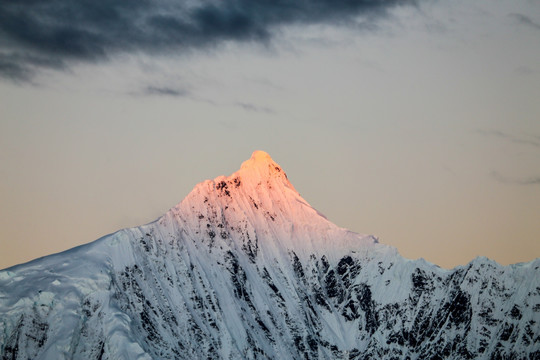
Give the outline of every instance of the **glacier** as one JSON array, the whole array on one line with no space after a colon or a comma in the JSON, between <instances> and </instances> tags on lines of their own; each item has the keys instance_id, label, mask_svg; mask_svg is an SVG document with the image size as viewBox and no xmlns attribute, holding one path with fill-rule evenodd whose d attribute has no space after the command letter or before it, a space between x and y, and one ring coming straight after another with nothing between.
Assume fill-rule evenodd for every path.
<instances>
[{"instance_id":1,"label":"glacier","mask_svg":"<svg viewBox=\"0 0 540 360\"><path fill-rule=\"evenodd\" d=\"M256 151L236 173L201 182L177 205L152 223L119 231L85 245L0 271L0 354L2 359L460 359L540 359L540 260L504 266L484 257L477 258L468 264L447 270L422 260L404 259L394 247L379 243L375 237L355 233L332 224L299 195L280 166L266 152Z\"/></svg>"}]
</instances>

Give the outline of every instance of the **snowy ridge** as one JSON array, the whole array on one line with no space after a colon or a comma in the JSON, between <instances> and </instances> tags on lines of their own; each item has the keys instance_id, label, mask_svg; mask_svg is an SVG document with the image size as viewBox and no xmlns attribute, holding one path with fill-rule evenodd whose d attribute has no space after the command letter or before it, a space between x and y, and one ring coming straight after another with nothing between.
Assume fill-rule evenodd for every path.
<instances>
[{"instance_id":1,"label":"snowy ridge","mask_svg":"<svg viewBox=\"0 0 540 360\"><path fill-rule=\"evenodd\" d=\"M235 174L199 183L184 200L153 223L119 231L83 246L0 271L0 353L3 359L288 359L406 359L509 359L540 359L540 260L505 267L485 258L478 258L464 266L447 271L421 260L413 261L402 258L395 249L377 242L374 237L360 235L335 226L302 199L288 180L283 170L265 152L255 152Z\"/></svg>"}]
</instances>

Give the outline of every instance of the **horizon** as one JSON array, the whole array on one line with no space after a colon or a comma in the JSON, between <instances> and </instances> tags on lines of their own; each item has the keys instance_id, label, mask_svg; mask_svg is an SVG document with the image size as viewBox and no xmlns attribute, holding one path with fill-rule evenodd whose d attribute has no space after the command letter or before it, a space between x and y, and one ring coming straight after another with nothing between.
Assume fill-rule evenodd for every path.
<instances>
[{"instance_id":1,"label":"horizon","mask_svg":"<svg viewBox=\"0 0 540 360\"><path fill-rule=\"evenodd\" d=\"M526 0L433 2L429 0L374 2L305 2L299 7L241 1L231 7L200 3L142 3L135 7L117 4L56 0L42 8L10 2L0 5L6 21L0 21L0 200L0 270L72 248L119 230L151 222L183 199L198 182L235 172L255 149L264 149L283 168L300 195L335 224L358 233L374 235L408 259L423 258L446 269L466 264L479 255L506 265L540 258L540 102L540 45L540 4Z\"/></svg>"}]
</instances>

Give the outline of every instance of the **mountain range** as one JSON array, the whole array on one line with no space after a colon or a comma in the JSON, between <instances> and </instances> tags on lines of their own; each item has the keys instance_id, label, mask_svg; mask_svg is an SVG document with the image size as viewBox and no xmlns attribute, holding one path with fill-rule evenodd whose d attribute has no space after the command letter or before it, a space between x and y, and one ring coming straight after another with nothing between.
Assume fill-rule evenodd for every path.
<instances>
[{"instance_id":1,"label":"mountain range","mask_svg":"<svg viewBox=\"0 0 540 360\"><path fill-rule=\"evenodd\" d=\"M540 359L540 259L505 267L482 256L468 264L447 270L422 260L404 259L394 247L379 243L374 236L358 234L337 226L308 204L293 187L282 168L264 152L256 150L237 172L200 183L177 205L152 223L118 231L88 244L0 271L0 354L2 359L410 359Z\"/></svg>"}]
</instances>

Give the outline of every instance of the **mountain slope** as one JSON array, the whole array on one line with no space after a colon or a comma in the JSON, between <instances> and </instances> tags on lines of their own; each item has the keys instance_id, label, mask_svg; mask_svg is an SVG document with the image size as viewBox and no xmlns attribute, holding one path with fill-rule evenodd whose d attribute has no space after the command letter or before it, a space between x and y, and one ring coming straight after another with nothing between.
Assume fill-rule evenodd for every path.
<instances>
[{"instance_id":1,"label":"mountain slope","mask_svg":"<svg viewBox=\"0 0 540 360\"><path fill-rule=\"evenodd\" d=\"M255 152L237 173L198 184L184 200L153 223L120 231L83 246L8 269L0 272L0 351L3 359L191 359L195 358L228 359L353 359L376 358L389 359L540 358L540 260L504 267L485 258L478 258L466 266L446 271L422 260L414 261L403 259L395 249L378 243L374 237L360 235L335 226L302 199L288 180L283 170L265 152Z\"/></svg>"}]
</instances>

